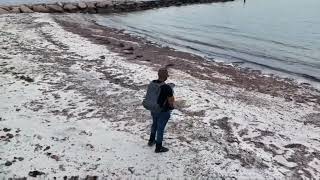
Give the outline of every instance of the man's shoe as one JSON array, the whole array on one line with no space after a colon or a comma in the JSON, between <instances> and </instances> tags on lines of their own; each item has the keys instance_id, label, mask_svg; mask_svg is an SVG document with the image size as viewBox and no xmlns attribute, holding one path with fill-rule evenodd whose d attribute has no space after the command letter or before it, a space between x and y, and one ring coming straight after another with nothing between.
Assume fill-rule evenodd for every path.
<instances>
[{"instance_id":1,"label":"man's shoe","mask_svg":"<svg viewBox=\"0 0 320 180\"><path fill-rule=\"evenodd\" d=\"M160 153L169 151L169 149L165 147L162 146L162 144L156 144L155 154L156 153Z\"/></svg>"},{"instance_id":2,"label":"man's shoe","mask_svg":"<svg viewBox=\"0 0 320 180\"><path fill-rule=\"evenodd\" d=\"M155 144L157 143L154 141L150 141L149 139L148 143L148 147L149 145L150 147L154 145Z\"/></svg>"},{"instance_id":3,"label":"man's shoe","mask_svg":"<svg viewBox=\"0 0 320 180\"><path fill-rule=\"evenodd\" d=\"M158 149L155 149L155 153L160 153L169 151L169 149L165 147L162 147Z\"/></svg>"}]
</instances>

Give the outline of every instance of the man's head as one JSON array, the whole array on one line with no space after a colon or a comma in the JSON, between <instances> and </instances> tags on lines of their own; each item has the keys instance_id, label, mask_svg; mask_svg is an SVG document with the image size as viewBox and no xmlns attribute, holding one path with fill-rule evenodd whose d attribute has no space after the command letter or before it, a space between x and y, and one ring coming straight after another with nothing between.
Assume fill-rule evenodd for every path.
<instances>
[{"instance_id":1,"label":"man's head","mask_svg":"<svg viewBox=\"0 0 320 180\"><path fill-rule=\"evenodd\" d=\"M167 80L168 76L169 77L167 68L160 68L158 71L158 80L163 81L163 82Z\"/></svg>"}]
</instances>

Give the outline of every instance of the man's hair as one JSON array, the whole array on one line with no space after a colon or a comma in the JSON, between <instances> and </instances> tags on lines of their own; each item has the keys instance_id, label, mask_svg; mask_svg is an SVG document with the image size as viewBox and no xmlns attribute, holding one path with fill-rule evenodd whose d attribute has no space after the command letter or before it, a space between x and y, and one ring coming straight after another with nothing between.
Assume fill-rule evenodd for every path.
<instances>
[{"instance_id":1,"label":"man's hair","mask_svg":"<svg viewBox=\"0 0 320 180\"><path fill-rule=\"evenodd\" d=\"M167 68L162 67L162 69L161 67L158 71L158 75L159 74L167 73L168 72Z\"/></svg>"},{"instance_id":2,"label":"man's hair","mask_svg":"<svg viewBox=\"0 0 320 180\"><path fill-rule=\"evenodd\" d=\"M158 75L159 79L161 77L167 76L168 75L168 71L167 68L160 68L158 71Z\"/></svg>"}]
</instances>

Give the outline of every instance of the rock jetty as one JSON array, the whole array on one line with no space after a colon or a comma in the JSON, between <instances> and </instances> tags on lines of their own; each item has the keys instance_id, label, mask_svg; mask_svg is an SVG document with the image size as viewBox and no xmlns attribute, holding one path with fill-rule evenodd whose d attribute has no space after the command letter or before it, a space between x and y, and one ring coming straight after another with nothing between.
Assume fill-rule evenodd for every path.
<instances>
[{"instance_id":1,"label":"rock jetty","mask_svg":"<svg viewBox=\"0 0 320 180\"><path fill-rule=\"evenodd\" d=\"M19 13L32 13L36 12L41 13L102 13L106 14L111 13L127 12L145 10L149 9L165 7L174 6L178 6L190 4L219 2L234 1L232 0L162 0L140 1L110 1L104 1L90 2L62 3L60 2L52 4L35 4L27 5L29 4L10 6L0 6L0 14Z\"/></svg>"}]
</instances>

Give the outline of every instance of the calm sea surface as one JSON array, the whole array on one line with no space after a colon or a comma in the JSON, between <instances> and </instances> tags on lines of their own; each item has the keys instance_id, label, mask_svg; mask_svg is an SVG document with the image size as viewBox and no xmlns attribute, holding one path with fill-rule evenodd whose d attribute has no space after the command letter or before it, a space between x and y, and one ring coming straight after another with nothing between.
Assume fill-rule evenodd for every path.
<instances>
[{"instance_id":1,"label":"calm sea surface","mask_svg":"<svg viewBox=\"0 0 320 180\"><path fill-rule=\"evenodd\" d=\"M243 66L265 70L269 72L287 75L313 82L320 82L320 0L246 0L245 4L243 0L236 0L235 2L207 4L165 8L140 12L112 15L96 15L94 18L102 25L126 29L128 32L145 37L162 44L172 46L181 50L199 54L215 61L220 61L237 63Z\"/></svg>"}]
</instances>

